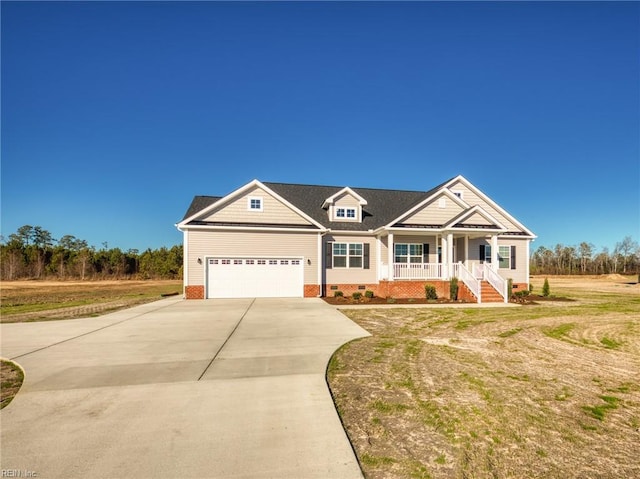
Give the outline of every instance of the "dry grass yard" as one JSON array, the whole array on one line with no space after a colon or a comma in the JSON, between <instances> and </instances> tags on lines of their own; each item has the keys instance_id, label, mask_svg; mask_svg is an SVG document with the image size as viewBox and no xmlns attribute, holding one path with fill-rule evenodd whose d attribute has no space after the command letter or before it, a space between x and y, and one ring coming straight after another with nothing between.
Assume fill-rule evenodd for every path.
<instances>
[{"instance_id":1,"label":"dry grass yard","mask_svg":"<svg viewBox=\"0 0 640 479\"><path fill-rule=\"evenodd\" d=\"M53 320L95 316L159 299L164 295L182 292L182 280L139 281L133 280L114 281L3 281L0 285L0 318L2 322L19 322Z\"/></svg>"},{"instance_id":2,"label":"dry grass yard","mask_svg":"<svg viewBox=\"0 0 640 479\"><path fill-rule=\"evenodd\" d=\"M398 478L639 478L640 472L640 288L636 277L609 276L605 277L549 277L551 295L572 299L509 308L381 309L343 310L346 314L373 335L346 345L333 356L328 372L328 379L336 405L367 479ZM541 293L544 276L533 279L534 293Z\"/></svg>"}]
</instances>

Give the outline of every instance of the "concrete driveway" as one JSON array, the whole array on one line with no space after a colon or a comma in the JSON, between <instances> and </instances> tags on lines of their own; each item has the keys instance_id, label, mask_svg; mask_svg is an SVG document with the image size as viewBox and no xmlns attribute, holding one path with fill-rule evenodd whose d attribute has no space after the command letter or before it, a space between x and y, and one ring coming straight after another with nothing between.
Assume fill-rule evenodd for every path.
<instances>
[{"instance_id":1,"label":"concrete driveway","mask_svg":"<svg viewBox=\"0 0 640 479\"><path fill-rule=\"evenodd\" d=\"M19 471L20 477L55 478L334 478L362 478L361 472L335 410L325 380L325 369L332 352L349 340L368 335L364 330L319 299L254 299L189 301L167 299L98 318L2 325L2 356L20 363L26 371L25 383L14 401L0 413L2 471Z\"/></svg>"}]
</instances>

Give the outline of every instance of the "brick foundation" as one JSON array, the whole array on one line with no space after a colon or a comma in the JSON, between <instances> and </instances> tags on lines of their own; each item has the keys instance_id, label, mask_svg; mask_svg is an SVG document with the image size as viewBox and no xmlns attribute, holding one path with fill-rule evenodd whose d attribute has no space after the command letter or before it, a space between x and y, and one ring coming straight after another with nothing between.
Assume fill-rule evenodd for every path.
<instances>
[{"instance_id":1,"label":"brick foundation","mask_svg":"<svg viewBox=\"0 0 640 479\"><path fill-rule=\"evenodd\" d=\"M324 295L330 297L334 296L334 291L341 291L346 296L351 296L355 291L364 294L366 290L371 290L376 297L409 298L421 298L425 297L425 284L430 284L436 287L437 297L444 298L449 298L449 281L439 280L434 280L430 281L382 281L377 284L366 284L362 285L354 284L326 284L324 290ZM364 288L359 287L364 286Z\"/></svg>"},{"instance_id":2,"label":"brick foundation","mask_svg":"<svg viewBox=\"0 0 640 479\"><path fill-rule=\"evenodd\" d=\"M469 302L477 303L477 298L462 281L458 281L458 300Z\"/></svg>"},{"instance_id":3,"label":"brick foundation","mask_svg":"<svg viewBox=\"0 0 640 479\"><path fill-rule=\"evenodd\" d=\"M305 284L304 287L304 296L305 298L310 297L319 297L320 295L320 285L314 284Z\"/></svg>"},{"instance_id":4,"label":"brick foundation","mask_svg":"<svg viewBox=\"0 0 640 479\"><path fill-rule=\"evenodd\" d=\"M185 286L185 299L205 299L205 289L203 285L196 286Z\"/></svg>"}]
</instances>

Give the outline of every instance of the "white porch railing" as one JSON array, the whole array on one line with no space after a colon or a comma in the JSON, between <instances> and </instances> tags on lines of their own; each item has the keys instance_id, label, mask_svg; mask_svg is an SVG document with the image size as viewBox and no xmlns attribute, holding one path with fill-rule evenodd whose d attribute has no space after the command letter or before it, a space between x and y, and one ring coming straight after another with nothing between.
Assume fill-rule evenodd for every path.
<instances>
[{"instance_id":1,"label":"white porch railing","mask_svg":"<svg viewBox=\"0 0 640 479\"><path fill-rule=\"evenodd\" d=\"M454 276L463 282L476 297L478 303L481 303L481 280L476 278L467 268L463 263L458 263L453 265Z\"/></svg>"},{"instance_id":2,"label":"white porch railing","mask_svg":"<svg viewBox=\"0 0 640 479\"><path fill-rule=\"evenodd\" d=\"M393 279L442 279L442 263L394 263L393 268Z\"/></svg>"},{"instance_id":3,"label":"white porch railing","mask_svg":"<svg viewBox=\"0 0 640 479\"><path fill-rule=\"evenodd\" d=\"M481 304L481 282L484 280L488 281L500 294L506 303L508 301L507 288L508 286L507 281L497 274L498 273L487 264L474 264L471 272L462 262L451 264L448 269L445 265L438 263L393 263L393 279L400 280L404 279L411 280L425 280L432 279L447 280L454 276L463 282L476 297Z\"/></svg>"},{"instance_id":4,"label":"white porch railing","mask_svg":"<svg viewBox=\"0 0 640 479\"><path fill-rule=\"evenodd\" d=\"M489 266L485 266L483 270L484 279L487 281L500 293L504 300L504 302L508 302L509 298L507 294L507 289L508 285L506 280L505 280L494 270Z\"/></svg>"}]
</instances>

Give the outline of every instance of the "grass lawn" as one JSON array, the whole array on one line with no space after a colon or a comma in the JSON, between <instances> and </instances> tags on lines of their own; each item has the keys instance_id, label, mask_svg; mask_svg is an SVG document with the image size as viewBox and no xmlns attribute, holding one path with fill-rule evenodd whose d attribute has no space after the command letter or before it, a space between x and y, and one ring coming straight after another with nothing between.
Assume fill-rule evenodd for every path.
<instances>
[{"instance_id":1,"label":"grass lawn","mask_svg":"<svg viewBox=\"0 0 640 479\"><path fill-rule=\"evenodd\" d=\"M378 309L343 310L345 314L373 335L344 345L331 359L327 375L336 406L367 478L607 478L640 477L640 287L634 278L615 278L583 278L549 277L551 294L573 299L512 308ZM541 292L544 277L533 279L534 292Z\"/></svg>"},{"instance_id":2,"label":"grass lawn","mask_svg":"<svg viewBox=\"0 0 640 479\"><path fill-rule=\"evenodd\" d=\"M182 280L136 281L131 279L122 281L22 281L2 282L0 293L0 318L3 323L51 320L98 316L110 312L148 302L159 300L163 295L182 293Z\"/></svg>"}]
</instances>

